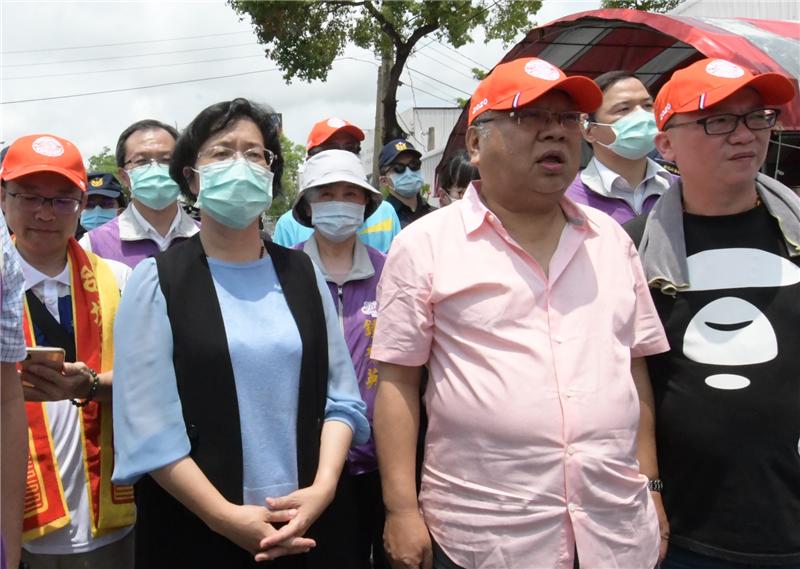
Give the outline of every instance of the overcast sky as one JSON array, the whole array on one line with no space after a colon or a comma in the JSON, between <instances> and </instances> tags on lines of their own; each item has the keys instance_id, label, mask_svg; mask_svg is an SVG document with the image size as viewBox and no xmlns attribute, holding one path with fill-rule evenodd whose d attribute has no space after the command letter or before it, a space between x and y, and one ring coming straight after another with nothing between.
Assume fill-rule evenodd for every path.
<instances>
[{"instance_id":1,"label":"overcast sky","mask_svg":"<svg viewBox=\"0 0 800 569\"><path fill-rule=\"evenodd\" d=\"M303 143L313 123L327 116L339 116L368 129L374 124L377 66L372 53L350 46L341 60L336 62L326 81L286 83L274 64L265 58L248 21L240 21L235 12L222 1L196 2L45 2L0 0L0 102L0 139L7 144L23 135L48 131L76 142L85 158L100 151L104 145L113 148L120 132L131 123L144 118L154 118L183 127L206 106L241 95L271 105L283 115L285 134L296 143ZM490 69L507 51L500 42L484 43L476 31L475 42L457 51L424 37L409 62L414 90L402 86L398 93L398 112L416 106L453 106L456 97L466 97L476 85L469 72L475 61ZM542 24L571 13L598 8L600 0L545 0L534 21ZM239 74L247 75L112 93L26 102L10 102L129 88ZM446 86L422 75L430 75Z\"/></svg>"}]
</instances>

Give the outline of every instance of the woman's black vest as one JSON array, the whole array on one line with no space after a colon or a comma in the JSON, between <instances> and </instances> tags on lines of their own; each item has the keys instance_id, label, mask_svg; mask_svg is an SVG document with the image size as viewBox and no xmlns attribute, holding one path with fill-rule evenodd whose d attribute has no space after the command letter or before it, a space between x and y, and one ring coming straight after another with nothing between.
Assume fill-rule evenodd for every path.
<instances>
[{"instance_id":1,"label":"woman's black vest","mask_svg":"<svg viewBox=\"0 0 800 569\"><path fill-rule=\"evenodd\" d=\"M243 468L242 447L237 397L233 372L222 314L199 234L155 257L156 264L173 336L173 361L187 434L191 444L190 456L210 481L229 502L242 505ZM293 556L258 565L250 554L211 530L198 518L146 475L136 484L137 519L136 528L136 565L137 569L232 568L262 567L288 569L348 565L348 561L315 563L313 559L329 549L324 544L338 532L329 532L340 496L306 535L319 541L314 555ZM266 247L299 332L302 348L296 432L298 479L300 488L311 485L316 473L327 392L328 370L328 345L324 313L312 263L305 254L267 242ZM252 326L264 325L254 320Z\"/></svg>"}]
</instances>

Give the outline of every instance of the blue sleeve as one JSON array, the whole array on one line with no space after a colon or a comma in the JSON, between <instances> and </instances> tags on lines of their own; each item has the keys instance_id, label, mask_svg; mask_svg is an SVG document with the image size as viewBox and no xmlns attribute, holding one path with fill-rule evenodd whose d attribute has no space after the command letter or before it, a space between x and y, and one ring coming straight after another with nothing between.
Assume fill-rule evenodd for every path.
<instances>
[{"instance_id":1,"label":"blue sleeve","mask_svg":"<svg viewBox=\"0 0 800 569\"><path fill-rule=\"evenodd\" d=\"M286 247L292 247L299 243L306 241L313 233L313 229L302 225L294 219L291 209L286 212L278 219L272 239L277 244Z\"/></svg>"},{"instance_id":2,"label":"blue sleeve","mask_svg":"<svg viewBox=\"0 0 800 569\"><path fill-rule=\"evenodd\" d=\"M347 424L353 432L352 445L364 444L369 440L370 428L366 415L367 407L360 395L350 354L345 341L328 285L319 270L314 266L318 286L324 309L328 341L329 364L328 387L325 415L325 421L335 420Z\"/></svg>"},{"instance_id":3,"label":"blue sleeve","mask_svg":"<svg viewBox=\"0 0 800 569\"><path fill-rule=\"evenodd\" d=\"M154 259L146 259L135 268L123 293L115 320L114 333L113 417L115 465L112 480L118 484L131 484L147 473L167 465L188 455L190 447L183 418L172 357L173 351L172 333Z\"/></svg>"}]
</instances>

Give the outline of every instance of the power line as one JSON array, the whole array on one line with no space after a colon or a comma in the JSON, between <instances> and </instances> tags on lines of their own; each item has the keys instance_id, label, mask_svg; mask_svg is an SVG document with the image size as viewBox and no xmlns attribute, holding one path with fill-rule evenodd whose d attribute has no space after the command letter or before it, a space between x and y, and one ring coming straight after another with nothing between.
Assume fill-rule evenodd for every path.
<instances>
[{"instance_id":1,"label":"power line","mask_svg":"<svg viewBox=\"0 0 800 569\"><path fill-rule=\"evenodd\" d=\"M6 77L1 78L5 81L13 80L56 77L82 75L101 74L124 71L161 68L204 63L227 61L233 61L242 59L259 58L264 58L263 54L240 56L232 58L216 58L212 59L198 60L176 63L169 63L157 65L136 66L101 70L88 71L70 72L51 74L44 74L24 76Z\"/></svg>"},{"instance_id":2,"label":"power line","mask_svg":"<svg viewBox=\"0 0 800 569\"><path fill-rule=\"evenodd\" d=\"M448 84L436 78L419 71L410 67L411 66L405 66L408 70L423 76L442 85L450 88L466 95L469 97L471 94L457 87Z\"/></svg>"},{"instance_id":3,"label":"power line","mask_svg":"<svg viewBox=\"0 0 800 569\"><path fill-rule=\"evenodd\" d=\"M5 105L43 101L74 98L86 96L124 92L148 89L160 87L222 79L238 77L280 70L276 67L267 69L217 76L184 80L132 87L82 93L36 98L7 101L0 101L0 105ZM367 63L374 63L367 60L349 57L335 58L334 61L338 61L342 59L350 59Z\"/></svg>"},{"instance_id":4,"label":"power line","mask_svg":"<svg viewBox=\"0 0 800 569\"><path fill-rule=\"evenodd\" d=\"M417 87L416 90L426 94L430 96L440 100L450 105L454 105L454 100L450 99L446 99ZM410 85L401 84L401 86L410 88Z\"/></svg>"},{"instance_id":5,"label":"power line","mask_svg":"<svg viewBox=\"0 0 800 569\"><path fill-rule=\"evenodd\" d=\"M449 45L437 40L438 44L455 53L461 57L466 59L471 62L478 65L483 68L488 70L488 69L492 68L477 61L462 53L458 50Z\"/></svg>"},{"instance_id":6,"label":"power line","mask_svg":"<svg viewBox=\"0 0 800 569\"><path fill-rule=\"evenodd\" d=\"M5 54L34 53L52 51L60 51L80 49L87 49L99 47L109 47L163 42L184 40L189 39L204 39L210 37L216 37L234 35L246 33L252 33L249 29L246 31L226 32L222 33L195 35L196 36L185 36L173 38L158 39L150 40L141 40L126 42L102 44L98 44L83 46L74 46L66 47L46 48L27 50L12 50L0 52L0 53Z\"/></svg>"},{"instance_id":7,"label":"power line","mask_svg":"<svg viewBox=\"0 0 800 569\"><path fill-rule=\"evenodd\" d=\"M278 68L267 69L210 77L185 80L133 87L114 89L99 91L47 97L5 101L0 101L0 105L5 105L52 100L73 98L94 95L115 93L147 89L175 85L230 78L263 73L278 70Z\"/></svg>"},{"instance_id":8,"label":"power line","mask_svg":"<svg viewBox=\"0 0 800 569\"><path fill-rule=\"evenodd\" d=\"M252 46L252 42L236 44L203 48L198 48L161 52L157 52L120 56L115 56L96 58L65 60L5 65L2 67L22 67L71 63L75 63L99 61L119 59L125 59L158 55L169 55L177 53L186 53L219 49L223 49L235 47Z\"/></svg>"},{"instance_id":9,"label":"power line","mask_svg":"<svg viewBox=\"0 0 800 569\"><path fill-rule=\"evenodd\" d=\"M437 63L469 79L474 80L475 78L451 66L444 62L433 57L426 53L418 52L417 55L420 55L432 60Z\"/></svg>"}]
</instances>

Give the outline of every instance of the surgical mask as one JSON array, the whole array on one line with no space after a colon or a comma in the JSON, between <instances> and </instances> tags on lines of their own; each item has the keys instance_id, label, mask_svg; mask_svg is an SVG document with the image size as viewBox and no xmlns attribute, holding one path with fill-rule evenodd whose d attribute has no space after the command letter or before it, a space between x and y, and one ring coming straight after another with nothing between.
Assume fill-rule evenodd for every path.
<instances>
[{"instance_id":1,"label":"surgical mask","mask_svg":"<svg viewBox=\"0 0 800 569\"><path fill-rule=\"evenodd\" d=\"M272 200L272 191L273 173L267 169L239 157L239 159L217 162L201 166L198 171L200 178L200 190L196 205L200 209L225 226L236 229L243 229L255 221L262 212L270 207Z\"/></svg>"},{"instance_id":2,"label":"surgical mask","mask_svg":"<svg viewBox=\"0 0 800 569\"><path fill-rule=\"evenodd\" d=\"M389 174L392 181L394 191L401 196L405 198L410 198L418 194L422 187L424 180L420 170L412 171L409 167L401 174L393 173Z\"/></svg>"},{"instance_id":3,"label":"surgical mask","mask_svg":"<svg viewBox=\"0 0 800 569\"><path fill-rule=\"evenodd\" d=\"M355 234L364 221L365 205L347 202L327 201L329 202L318 202L311 204L311 218L312 224L326 239L336 242L342 242Z\"/></svg>"},{"instance_id":4,"label":"surgical mask","mask_svg":"<svg viewBox=\"0 0 800 569\"><path fill-rule=\"evenodd\" d=\"M655 147L654 138L658 131L653 114L641 108L629 114L612 124L593 123L604 126L609 126L613 131L616 137L613 143L607 145L597 141L596 142L622 157L633 160L641 159L651 152Z\"/></svg>"},{"instance_id":5,"label":"surgical mask","mask_svg":"<svg viewBox=\"0 0 800 569\"><path fill-rule=\"evenodd\" d=\"M131 169L128 173L131 185L132 196L146 206L155 210L163 210L176 200L179 192L179 185L169 176L168 166L154 162Z\"/></svg>"},{"instance_id":6,"label":"surgical mask","mask_svg":"<svg viewBox=\"0 0 800 569\"><path fill-rule=\"evenodd\" d=\"M117 209L115 208L105 209L99 206L89 209L85 209L81 214L80 220L81 226L88 230L96 228L115 218L117 214Z\"/></svg>"}]
</instances>

